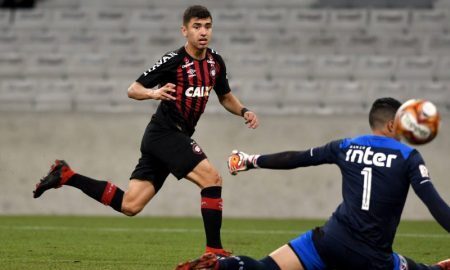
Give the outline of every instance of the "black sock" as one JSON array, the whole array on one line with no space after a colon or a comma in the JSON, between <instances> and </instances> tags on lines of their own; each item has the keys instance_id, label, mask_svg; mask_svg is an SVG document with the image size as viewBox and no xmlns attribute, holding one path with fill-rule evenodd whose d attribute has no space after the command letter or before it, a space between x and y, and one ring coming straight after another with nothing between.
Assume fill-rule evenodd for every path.
<instances>
[{"instance_id":1,"label":"black sock","mask_svg":"<svg viewBox=\"0 0 450 270\"><path fill-rule=\"evenodd\" d=\"M222 186L213 186L205 188L201 191L201 211L203 219L206 237L207 246L214 248L221 249L222 247L220 232L222 221L222 203L221 194Z\"/></svg>"},{"instance_id":2,"label":"black sock","mask_svg":"<svg viewBox=\"0 0 450 270\"><path fill-rule=\"evenodd\" d=\"M119 188L113 184L109 182L105 181L101 181L89 178L79 174L74 174L66 183L66 185L72 186L77 188L81 190L90 197L106 205L110 206L117 211L121 213L121 209L124 192Z\"/></svg>"},{"instance_id":3,"label":"black sock","mask_svg":"<svg viewBox=\"0 0 450 270\"><path fill-rule=\"evenodd\" d=\"M421 263L417 263L411 259L410 258L404 257L408 265L407 270L441 270L441 268L439 266L435 265L429 266L431 265L426 265Z\"/></svg>"},{"instance_id":4,"label":"black sock","mask_svg":"<svg viewBox=\"0 0 450 270\"><path fill-rule=\"evenodd\" d=\"M230 257L217 261L219 262L219 270L276 270L280 270L279 266L275 262L272 258L268 256L258 261L252 258L245 256L236 256Z\"/></svg>"}]
</instances>

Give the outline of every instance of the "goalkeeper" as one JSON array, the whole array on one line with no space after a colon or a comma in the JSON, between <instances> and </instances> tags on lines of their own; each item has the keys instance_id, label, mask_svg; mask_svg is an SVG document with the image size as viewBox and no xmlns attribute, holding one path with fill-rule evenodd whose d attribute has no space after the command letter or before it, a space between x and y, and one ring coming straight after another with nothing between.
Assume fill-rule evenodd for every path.
<instances>
[{"instance_id":1,"label":"goalkeeper","mask_svg":"<svg viewBox=\"0 0 450 270\"><path fill-rule=\"evenodd\" d=\"M177 270L201 269L222 270L226 269L237 270L313 270L328 269L351 270L355 269L362 270L374 269L387 270L450 270L450 258L433 265L417 263L411 259L393 252L392 245L410 185L429 210L432 215L445 230L450 231L450 209L433 186L423 159L418 151L398 141L394 128L394 116L401 103L391 98L383 98L375 101L369 113L369 122L373 134L330 142L322 147L312 148L306 151L295 151L264 155L250 155L234 150L228 161L229 171L233 174L255 168L279 169L283 170L325 164L335 164L341 169L343 200L326 224L309 231L299 236L261 260L257 260L244 256L231 257L223 260L218 260L211 254L205 254L198 259L178 265Z\"/></svg>"}]
</instances>

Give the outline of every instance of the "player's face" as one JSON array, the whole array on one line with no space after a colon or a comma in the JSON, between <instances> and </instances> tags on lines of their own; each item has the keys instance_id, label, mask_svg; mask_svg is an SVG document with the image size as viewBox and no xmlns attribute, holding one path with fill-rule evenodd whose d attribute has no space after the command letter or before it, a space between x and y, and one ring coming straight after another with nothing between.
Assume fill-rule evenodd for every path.
<instances>
[{"instance_id":1,"label":"player's face","mask_svg":"<svg viewBox=\"0 0 450 270\"><path fill-rule=\"evenodd\" d=\"M188 44L198 50L203 50L207 48L212 34L212 22L211 18L206 18L202 19L198 18L192 18L187 25L182 25L182 33L187 38Z\"/></svg>"}]
</instances>

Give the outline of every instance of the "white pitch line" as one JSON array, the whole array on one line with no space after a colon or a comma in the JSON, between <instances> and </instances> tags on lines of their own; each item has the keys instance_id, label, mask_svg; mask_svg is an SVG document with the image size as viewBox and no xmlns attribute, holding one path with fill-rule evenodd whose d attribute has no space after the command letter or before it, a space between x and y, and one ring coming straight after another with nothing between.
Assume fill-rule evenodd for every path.
<instances>
[{"instance_id":1,"label":"white pitch line","mask_svg":"<svg viewBox=\"0 0 450 270\"><path fill-rule=\"evenodd\" d=\"M0 229L14 230L37 231L57 231L78 230L82 231L115 232L145 232L168 233L202 233L205 232L201 229L175 228L141 228L121 227L113 228L115 227L92 228L69 227L67 226L10 226L0 225ZM298 235L304 232L303 231L287 230L231 230L223 229L222 232L224 233L239 234L251 234L278 235L282 234L289 235ZM450 238L450 234L431 234L409 233L397 233L395 237L416 238Z\"/></svg>"}]
</instances>

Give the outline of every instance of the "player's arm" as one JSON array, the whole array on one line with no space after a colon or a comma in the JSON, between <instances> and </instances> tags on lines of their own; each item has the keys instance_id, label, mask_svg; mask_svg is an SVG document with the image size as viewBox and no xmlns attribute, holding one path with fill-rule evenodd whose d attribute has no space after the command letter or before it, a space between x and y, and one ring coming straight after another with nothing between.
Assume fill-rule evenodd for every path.
<instances>
[{"instance_id":1,"label":"player's arm","mask_svg":"<svg viewBox=\"0 0 450 270\"><path fill-rule=\"evenodd\" d=\"M443 200L435 188L430 179L428 171L422 158L419 152L414 151L409 158L408 163L408 168L409 178L414 191L417 195L427 207L432 215L439 224L446 230L450 233L450 208L448 204Z\"/></svg>"},{"instance_id":2,"label":"player's arm","mask_svg":"<svg viewBox=\"0 0 450 270\"><path fill-rule=\"evenodd\" d=\"M250 169L259 168L286 170L302 167L314 166L324 164L330 164L335 162L340 141L335 141L323 146L309 149L305 151L288 151L264 155L250 155L240 151L234 150L228 160L228 166L231 174L236 174L240 171L245 171Z\"/></svg>"},{"instance_id":3,"label":"player's arm","mask_svg":"<svg viewBox=\"0 0 450 270\"><path fill-rule=\"evenodd\" d=\"M223 95L218 95L219 101L224 108L233 114L242 116L245 120L246 124L248 124L248 128L249 127L254 129L257 128L259 124L258 119L255 113L249 110L243 106L236 96L235 96L230 92L227 93Z\"/></svg>"},{"instance_id":4,"label":"player's arm","mask_svg":"<svg viewBox=\"0 0 450 270\"><path fill-rule=\"evenodd\" d=\"M431 182L429 182L422 187L416 189L414 188L415 192L422 201L427 207L432 215L439 224L448 232L450 232L450 208L448 204L443 200Z\"/></svg>"},{"instance_id":5,"label":"player's arm","mask_svg":"<svg viewBox=\"0 0 450 270\"><path fill-rule=\"evenodd\" d=\"M150 89L145 87L139 82L133 82L128 89L128 97L137 100L145 100L149 99L160 100L174 100L177 98L173 96L172 97L171 93L176 92L174 84L168 83L161 87L156 89Z\"/></svg>"}]
</instances>

